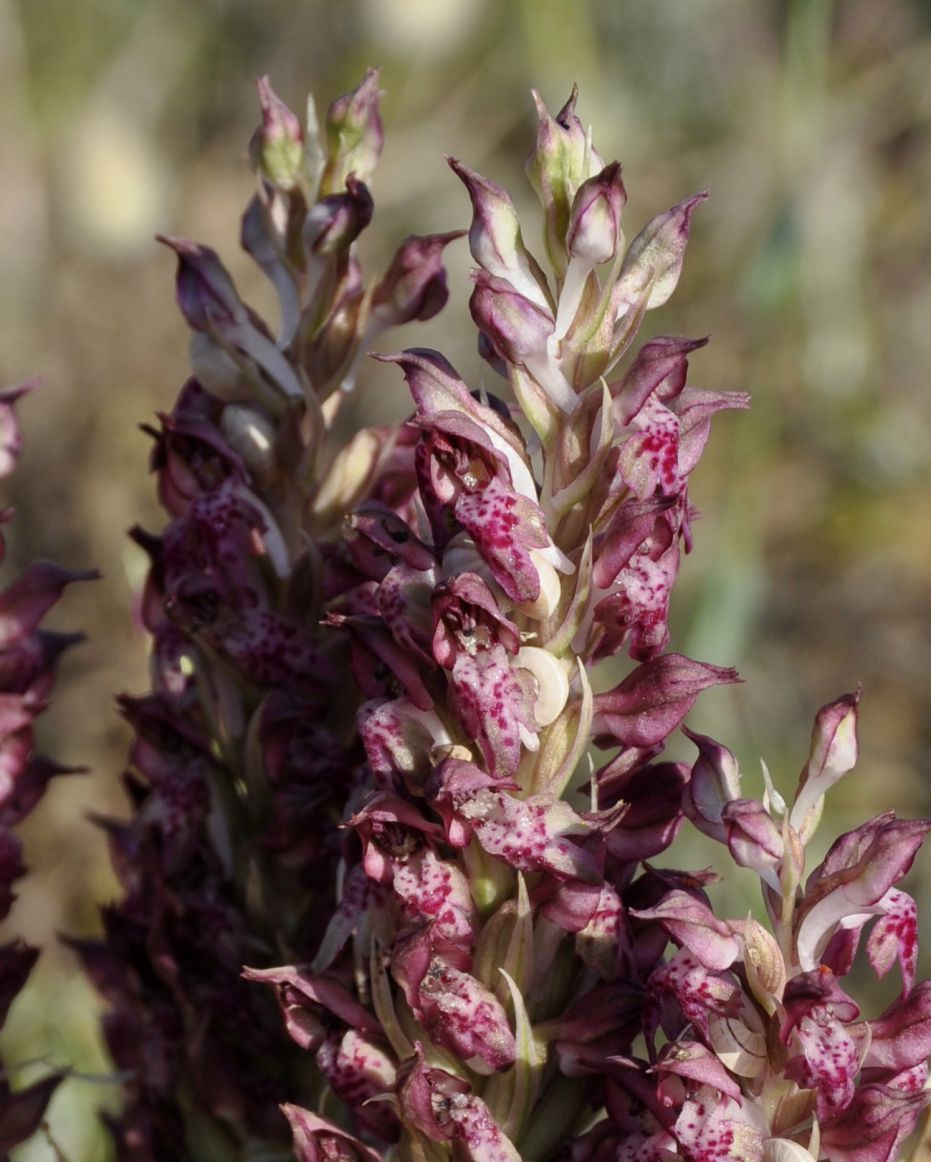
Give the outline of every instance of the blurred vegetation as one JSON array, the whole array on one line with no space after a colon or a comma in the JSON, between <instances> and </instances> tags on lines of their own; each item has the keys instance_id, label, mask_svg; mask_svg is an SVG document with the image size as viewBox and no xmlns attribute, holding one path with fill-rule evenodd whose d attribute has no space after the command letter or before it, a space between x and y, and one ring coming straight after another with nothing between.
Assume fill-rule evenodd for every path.
<instances>
[{"instance_id":1,"label":"blurred vegetation","mask_svg":"<svg viewBox=\"0 0 931 1162\"><path fill-rule=\"evenodd\" d=\"M54 934L95 930L97 905L114 891L101 841L86 814L125 810L117 784L128 736L111 708L115 691L145 688L145 643L132 613L144 564L123 534L134 523L160 528L139 422L170 406L186 371L186 333L173 305L171 257L151 241L156 231L188 235L218 248L257 305L269 304L261 278L237 252L238 218L252 187L244 151L257 117L252 78L268 72L278 92L298 109L312 87L321 106L356 83L366 64L381 65L387 145L374 190L378 210L368 261L377 265L407 232L450 229L468 222L468 202L442 160L450 151L515 193L533 246L533 204L520 169L533 135L532 85L555 110L576 81L600 151L625 163L628 237L651 215L701 187L713 195L698 215L681 288L643 333L714 334L691 364L695 384L753 393L752 412L719 417L695 484L697 553L683 566L676 617L678 648L710 662L738 665L746 685L709 694L690 721L728 742L742 761L752 795L760 754L788 790L806 754L816 707L862 681L862 761L821 826L826 840L879 808L928 813L931 763L931 236L926 198L931 179L931 8L920 0L650 0L342 0L202 0L0 0L0 383L42 373L47 384L24 403L26 455L11 488L13 565L39 555L104 569L105 579L68 596L59 624L82 625L91 640L68 659L43 746L93 773L55 786L25 832L31 875L7 927L47 948L31 986L12 1013L4 1052L23 1083L36 1057L103 1075L109 1069L95 1032L96 1004ZM51 1133L69 1162L104 1157L94 1111L113 1089L76 1080L63 1087L51 1110ZM443 348L468 379L482 375L466 307L468 255L462 244L452 260L453 300L440 319L422 328L422 342ZM363 421L403 414L405 399L389 369L371 367L360 395ZM931 910L931 857L926 853L911 884ZM51 1157L43 1141L16 1153L21 1162Z\"/></svg>"}]
</instances>

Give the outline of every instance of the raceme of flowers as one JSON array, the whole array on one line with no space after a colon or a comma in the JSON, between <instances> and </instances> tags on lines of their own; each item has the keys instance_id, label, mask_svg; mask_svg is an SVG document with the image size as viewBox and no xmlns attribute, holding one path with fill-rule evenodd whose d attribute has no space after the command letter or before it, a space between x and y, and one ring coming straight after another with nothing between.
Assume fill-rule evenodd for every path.
<instances>
[{"instance_id":1,"label":"raceme of flowers","mask_svg":"<svg viewBox=\"0 0 931 1162\"><path fill-rule=\"evenodd\" d=\"M14 884L25 872L21 843L13 830L42 799L50 778L79 772L81 768L66 766L35 752L34 721L47 707L54 682L57 660L65 650L82 640L81 633L63 633L40 628L41 622L72 582L96 578L94 571L69 571L45 560L32 564L0 592L0 921L6 918L16 898ZM9 1077L0 1063L0 1155L4 1156L34 1133L41 1121L48 1102L64 1076L61 1070L49 1071L39 1080L14 1092ZM40 951L16 939L0 944L0 1027L5 1021L11 1005L25 983ZM34 380L0 392L0 479L10 476L21 452L21 431L15 408L18 401L38 385ZM0 564L7 550L1 527L13 517L12 508L0 509Z\"/></svg>"},{"instance_id":2,"label":"raceme of flowers","mask_svg":"<svg viewBox=\"0 0 931 1162\"><path fill-rule=\"evenodd\" d=\"M384 271L363 271L355 244L373 218L372 177L382 144L377 74L373 73L306 126L260 81L262 121L251 143L257 190L243 217L242 243L275 287L280 317L275 331L244 302L214 251L175 237L178 305L190 329L191 378L151 436L165 530L133 533L151 561L142 610L152 641L152 690L121 701L136 738L126 779L131 818L101 820L125 894L104 912L104 938L72 941L109 1005L104 1028L127 1098L111 1127L119 1158L142 1162L257 1159L513 1162L657 1162L661 1159L870 1162L896 1159L924 1108L931 1039L931 983L917 981L917 908L900 886L931 823L898 820L891 811L838 838L816 868L806 858L827 791L855 766L858 694L821 709L795 794L784 799L766 771L762 798L750 798L731 752L681 725L703 689L737 681L737 673L669 650L668 608L682 553L693 545L688 485L718 411L748 406L747 396L688 386L689 357L706 341L665 335L636 346L643 315L665 304L679 279L698 193L655 217L625 242L622 167L599 156L570 99L554 117L541 101L526 173L541 206L544 253L530 253L510 194L457 159L448 162L471 204L472 313L485 370L469 382L440 354L393 333L436 315L448 298L443 253L464 231L404 239ZM707 891L714 872L675 870L675 836L694 827L721 845L720 868L745 867L759 875L766 919L717 917ZM362 360L375 341L388 350L366 380L405 379L411 408L395 425L346 433L343 414ZM848 978L858 962L902 986L884 1013L863 1013ZM666 742L681 726L698 751L692 766L662 757ZM595 695L591 667L611 658L623 679Z\"/></svg>"}]
</instances>

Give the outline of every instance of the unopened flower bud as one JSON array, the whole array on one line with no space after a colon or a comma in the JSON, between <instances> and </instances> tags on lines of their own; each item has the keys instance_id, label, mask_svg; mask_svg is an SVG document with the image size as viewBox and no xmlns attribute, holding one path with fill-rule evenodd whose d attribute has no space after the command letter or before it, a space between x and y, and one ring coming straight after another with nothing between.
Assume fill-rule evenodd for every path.
<instances>
[{"instance_id":1,"label":"unopened flower bud","mask_svg":"<svg viewBox=\"0 0 931 1162\"><path fill-rule=\"evenodd\" d=\"M316 257L325 258L347 249L371 221L374 207L371 195L366 185L354 175L347 176L345 192L327 196L316 203L308 212L303 229L303 239L307 251Z\"/></svg>"},{"instance_id":2,"label":"unopened flower bud","mask_svg":"<svg viewBox=\"0 0 931 1162\"><path fill-rule=\"evenodd\" d=\"M817 824L819 814L818 806L826 791L855 766L858 752L857 735L857 710L860 694L857 690L821 708L817 714L814 726L809 760L801 774L795 802L790 815L790 823L801 835L803 842L807 840Z\"/></svg>"},{"instance_id":3,"label":"unopened flower bud","mask_svg":"<svg viewBox=\"0 0 931 1162\"><path fill-rule=\"evenodd\" d=\"M474 288L469 305L473 320L501 355L511 363L522 364L535 355L545 355L547 340L554 330L555 322L549 310L542 308L516 291L509 281L488 274L481 269L473 273Z\"/></svg>"},{"instance_id":4,"label":"unopened flower bud","mask_svg":"<svg viewBox=\"0 0 931 1162\"><path fill-rule=\"evenodd\" d=\"M463 235L465 231L455 231L444 234L408 237L399 247L385 275L375 288L372 297L372 317L385 326L392 326L415 320L424 321L433 317L442 309L448 298L446 270L442 260L442 252L447 244Z\"/></svg>"},{"instance_id":5,"label":"unopened flower bud","mask_svg":"<svg viewBox=\"0 0 931 1162\"><path fill-rule=\"evenodd\" d=\"M669 653L642 664L611 690L596 696L595 710L599 720L595 730L604 730L625 746L651 746L664 739L679 725L694 704L701 691L712 686L740 681L735 670L698 662L682 655Z\"/></svg>"},{"instance_id":6,"label":"unopened flower bud","mask_svg":"<svg viewBox=\"0 0 931 1162\"><path fill-rule=\"evenodd\" d=\"M546 280L527 250L522 238L519 221L513 202L505 190L464 166L454 158L447 158L449 165L466 187L473 207L473 217L468 236L471 255L484 271L495 278L506 279L513 288L543 310L548 309L547 297L543 289Z\"/></svg>"},{"instance_id":7,"label":"unopened flower bud","mask_svg":"<svg viewBox=\"0 0 931 1162\"><path fill-rule=\"evenodd\" d=\"M284 190L292 189L299 181L303 157L303 130L299 119L286 104L276 96L267 76L259 79L257 84L262 113L262 123L256 131L250 144L250 153L253 163L262 175L273 185Z\"/></svg>"},{"instance_id":8,"label":"unopened flower bud","mask_svg":"<svg viewBox=\"0 0 931 1162\"><path fill-rule=\"evenodd\" d=\"M533 93L538 116L538 128L535 146L526 163L527 176L541 203L545 216L544 234L547 253L558 275L564 274L566 262L565 243L573 200L580 185L600 170L604 162L591 146L587 135L575 112L578 90L574 86L570 98L554 118L549 112L538 93Z\"/></svg>"},{"instance_id":9,"label":"unopened flower bud","mask_svg":"<svg viewBox=\"0 0 931 1162\"><path fill-rule=\"evenodd\" d=\"M350 174L354 173L359 181L367 182L374 171L383 146L383 132L379 109L380 92L378 88L379 75L377 70L369 68L362 81L355 89L334 101L328 110L325 126L325 133L328 158L321 181L320 192L324 195L335 193L342 188Z\"/></svg>"},{"instance_id":10,"label":"unopened flower bud","mask_svg":"<svg viewBox=\"0 0 931 1162\"><path fill-rule=\"evenodd\" d=\"M208 247L180 238L159 235L158 239L174 250L178 258L176 281L176 294L178 305L189 326L196 330L205 331L245 321L247 313L230 276L215 251Z\"/></svg>"},{"instance_id":11,"label":"unopened flower bud","mask_svg":"<svg viewBox=\"0 0 931 1162\"><path fill-rule=\"evenodd\" d=\"M753 869L776 891L780 890L778 868L783 856L784 843L780 830L759 801L746 799L734 799L725 806L722 815L728 847L735 862L740 866Z\"/></svg>"},{"instance_id":12,"label":"unopened flower bud","mask_svg":"<svg viewBox=\"0 0 931 1162\"><path fill-rule=\"evenodd\" d=\"M727 803L740 797L740 775L736 760L727 748L708 737L691 732L686 727L682 730L699 749L699 756L692 768L691 778L683 799L683 811L697 828L712 838L725 842L725 830L722 815Z\"/></svg>"},{"instance_id":13,"label":"unopened flower bud","mask_svg":"<svg viewBox=\"0 0 931 1162\"><path fill-rule=\"evenodd\" d=\"M665 303L674 291L682 270L685 250L689 239L691 217L696 207L708 196L704 192L692 196L651 220L632 242L625 256L623 265L614 293L620 315L632 297L644 299L643 309L653 309Z\"/></svg>"},{"instance_id":14,"label":"unopened flower bud","mask_svg":"<svg viewBox=\"0 0 931 1162\"><path fill-rule=\"evenodd\" d=\"M569 255L594 265L608 261L614 257L622 240L620 225L621 214L626 201L626 193L621 177L621 168L619 162L613 162L598 174L584 182L578 190L573 201L566 238L566 244Z\"/></svg>"}]
</instances>

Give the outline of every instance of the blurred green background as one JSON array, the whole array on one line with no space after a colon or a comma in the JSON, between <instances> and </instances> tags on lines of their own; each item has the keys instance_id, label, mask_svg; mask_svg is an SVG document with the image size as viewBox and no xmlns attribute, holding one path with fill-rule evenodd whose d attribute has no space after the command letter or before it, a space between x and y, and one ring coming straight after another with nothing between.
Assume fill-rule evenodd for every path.
<instances>
[{"instance_id":1,"label":"blurred green background","mask_svg":"<svg viewBox=\"0 0 931 1162\"><path fill-rule=\"evenodd\" d=\"M711 662L738 665L746 685L709 694L689 721L735 749L754 795L760 754L786 791L795 784L816 707L862 681L861 765L836 796L821 831L825 841L883 807L914 815L931 811L931 393L931 6L921 0L589 0L201 0L0 0L0 383L41 372L47 383L21 406L27 448L6 500L19 510L11 535L14 565L44 554L70 566L100 565L105 579L67 595L55 624L85 629L91 640L66 660L54 705L42 723L44 749L93 773L55 785L24 831L32 867L6 928L47 948L7 1027L3 1054L18 1085L52 1062L105 1075L95 1000L55 941L57 932L93 933L97 904L114 893L101 840L85 818L89 811L124 811L117 783L128 735L112 710L114 693L145 688L145 643L132 618L144 563L123 535L133 522L160 528L140 423L171 404L186 372L186 333L173 305L173 260L151 240L156 231L187 235L218 248L257 305L269 303L264 285L237 248L238 218L252 190L245 149L258 115L252 79L268 72L278 93L299 110L311 88L321 107L356 83L367 64L381 65L387 145L375 183L376 225L366 251L370 272L405 234L467 225L468 200L442 160L449 151L514 192L532 248L538 233L521 165L535 133L531 86L556 110L576 81L601 154L624 161L628 239L652 215L702 187L713 195L696 217L684 276L673 302L647 318L644 333L712 334L712 344L692 359L693 384L753 393L752 412L718 417L708 453L694 478L694 502L705 512L677 591L674 647ZM51 1135L69 1162L105 1158L94 1109L114 1095L105 1081L71 1080L50 1109ZM468 312L468 252L462 243L451 256L451 306L416 339L443 348L467 378L480 374ZM366 371L379 417L404 414L396 375ZM931 853L926 853L910 883L931 910ZM17 1162L54 1157L50 1139L17 1151Z\"/></svg>"}]
</instances>

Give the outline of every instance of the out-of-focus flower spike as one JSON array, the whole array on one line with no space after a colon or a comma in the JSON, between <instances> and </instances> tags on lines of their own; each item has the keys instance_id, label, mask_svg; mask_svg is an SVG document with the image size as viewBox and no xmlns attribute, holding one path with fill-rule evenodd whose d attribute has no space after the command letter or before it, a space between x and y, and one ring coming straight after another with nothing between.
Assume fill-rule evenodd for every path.
<instances>
[{"instance_id":1,"label":"out-of-focus flower spike","mask_svg":"<svg viewBox=\"0 0 931 1162\"><path fill-rule=\"evenodd\" d=\"M256 131L250 144L250 153L253 163L262 175L274 186L283 190L291 190L298 184L302 171L304 152L304 133L299 119L292 111L274 92L267 75L257 80L257 86L262 114L262 123Z\"/></svg>"},{"instance_id":2,"label":"out-of-focus flower spike","mask_svg":"<svg viewBox=\"0 0 931 1162\"><path fill-rule=\"evenodd\" d=\"M464 166L457 159L449 157L448 163L467 189L473 208L473 218L468 237L472 256L482 269L492 277L506 280L514 290L543 312L551 312L552 308L549 289L544 275L524 244L516 211L510 197L505 190Z\"/></svg>"},{"instance_id":3,"label":"out-of-focus flower spike","mask_svg":"<svg viewBox=\"0 0 931 1162\"><path fill-rule=\"evenodd\" d=\"M815 719L809 760L802 772L789 820L805 843L817 828L825 792L855 766L857 758L857 714L861 691L846 695L820 709Z\"/></svg>"},{"instance_id":4,"label":"out-of-focus flower spike","mask_svg":"<svg viewBox=\"0 0 931 1162\"><path fill-rule=\"evenodd\" d=\"M358 86L332 103L326 116L325 131L327 158L321 178L319 192L323 197L341 191L351 173L359 181L368 183L377 164L383 145L383 130L379 109L380 97L378 69L369 69Z\"/></svg>"},{"instance_id":5,"label":"out-of-focus flower spike","mask_svg":"<svg viewBox=\"0 0 931 1162\"><path fill-rule=\"evenodd\" d=\"M318 398L325 399L338 389L347 392L353 387L353 370L359 354L360 333L364 327L366 305L365 294L357 264L351 259L348 264L347 274L334 298L327 316L306 340L302 351L301 362Z\"/></svg>"},{"instance_id":6,"label":"out-of-focus flower spike","mask_svg":"<svg viewBox=\"0 0 931 1162\"><path fill-rule=\"evenodd\" d=\"M267 488L272 485L280 469L277 453L277 432L274 424L267 413L254 406L248 406L243 403L230 403L223 409L219 426L231 449L241 460L260 487ZM262 513L267 518L267 527L281 546L280 533L267 511ZM279 555L277 562L280 575L284 576L289 569Z\"/></svg>"},{"instance_id":7,"label":"out-of-focus flower spike","mask_svg":"<svg viewBox=\"0 0 931 1162\"><path fill-rule=\"evenodd\" d=\"M340 526L347 512L351 512L370 491L382 459L390 444L389 434L370 428L363 428L339 449L323 479L316 483L311 505L316 530L322 534Z\"/></svg>"},{"instance_id":8,"label":"out-of-focus flower spike","mask_svg":"<svg viewBox=\"0 0 931 1162\"><path fill-rule=\"evenodd\" d=\"M255 395L254 385L242 367L212 335L205 331L192 330L189 342L189 359L192 372L202 388L214 397L227 402L245 402L253 399Z\"/></svg>"}]
</instances>

